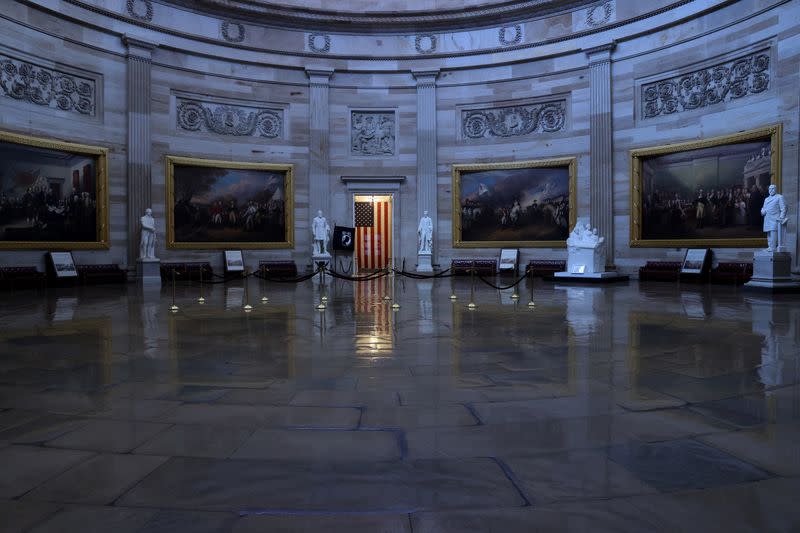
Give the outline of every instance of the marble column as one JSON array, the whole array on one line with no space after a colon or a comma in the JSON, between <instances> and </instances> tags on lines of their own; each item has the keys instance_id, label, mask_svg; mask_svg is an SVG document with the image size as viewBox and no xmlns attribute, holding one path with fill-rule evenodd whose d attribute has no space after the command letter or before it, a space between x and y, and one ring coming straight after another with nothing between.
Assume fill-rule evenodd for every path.
<instances>
[{"instance_id":1,"label":"marble column","mask_svg":"<svg viewBox=\"0 0 800 533\"><path fill-rule=\"evenodd\" d=\"M417 221L427 211L432 220L433 230L432 263L437 263L439 235L437 205L437 124L436 101L436 80L440 70L412 71L416 81L417 95L417 177L416 185L417 203Z\"/></svg>"},{"instance_id":2,"label":"marble column","mask_svg":"<svg viewBox=\"0 0 800 533\"><path fill-rule=\"evenodd\" d=\"M307 68L306 73L309 78L309 180L310 187L309 206L309 221L315 217L318 210L322 210L326 217L331 217L330 206L331 185L330 180L330 154L329 147L330 125L329 90L333 70L328 68Z\"/></svg>"},{"instance_id":3,"label":"marble column","mask_svg":"<svg viewBox=\"0 0 800 533\"><path fill-rule=\"evenodd\" d=\"M613 139L611 77L611 55L615 46L614 42L595 48L584 50L588 58L590 78L590 189L591 193L590 210L590 220L593 227L597 227L600 235L604 236L607 248L606 266L613 266L615 253L614 242L613 201Z\"/></svg>"},{"instance_id":4,"label":"marble column","mask_svg":"<svg viewBox=\"0 0 800 533\"><path fill-rule=\"evenodd\" d=\"M151 109L151 73L152 53L158 45L123 35L123 42L127 48L127 112L128 128L127 151L128 231L127 264L129 269L135 268L135 261L139 255L140 229L139 220L146 208L151 207L152 170L151 151L152 144L150 123Z\"/></svg>"}]
</instances>

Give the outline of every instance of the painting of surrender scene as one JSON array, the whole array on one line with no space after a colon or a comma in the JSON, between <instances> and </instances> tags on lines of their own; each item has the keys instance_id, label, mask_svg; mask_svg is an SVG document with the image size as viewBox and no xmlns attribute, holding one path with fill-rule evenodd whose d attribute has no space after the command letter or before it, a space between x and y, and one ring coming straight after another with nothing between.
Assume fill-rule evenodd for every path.
<instances>
[{"instance_id":1,"label":"painting of surrender scene","mask_svg":"<svg viewBox=\"0 0 800 533\"><path fill-rule=\"evenodd\" d=\"M490 247L511 246L534 247L554 247L565 246L565 241L574 222L575 159L560 159L494 164L453 165L454 211L453 241L455 247Z\"/></svg>"},{"instance_id":2,"label":"painting of surrender scene","mask_svg":"<svg viewBox=\"0 0 800 533\"><path fill-rule=\"evenodd\" d=\"M293 246L292 213L292 166L261 163L240 163L173 157L167 157L167 203L173 207L168 212L168 248L284 248Z\"/></svg>"},{"instance_id":3,"label":"painting of surrender scene","mask_svg":"<svg viewBox=\"0 0 800 533\"><path fill-rule=\"evenodd\" d=\"M45 248L50 249L107 248L106 199L106 149L0 132L0 248Z\"/></svg>"},{"instance_id":4,"label":"painting of surrender scene","mask_svg":"<svg viewBox=\"0 0 800 533\"><path fill-rule=\"evenodd\" d=\"M771 182L780 185L777 167L779 155L774 151L779 144L770 139L779 133L777 127L737 135L656 148L633 151L634 191L634 217L632 246L763 246L765 241L762 229L763 218L760 212ZM640 203L637 193L641 194Z\"/></svg>"}]
</instances>

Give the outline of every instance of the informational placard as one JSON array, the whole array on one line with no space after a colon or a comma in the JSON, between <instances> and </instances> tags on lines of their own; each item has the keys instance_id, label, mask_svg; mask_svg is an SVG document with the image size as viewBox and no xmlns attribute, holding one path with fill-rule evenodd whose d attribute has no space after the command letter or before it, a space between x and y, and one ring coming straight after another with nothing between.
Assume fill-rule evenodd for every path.
<instances>
[{"instance_id":1,"label":"informational placard","mask_svg":"<svg viewBox=\"0 0 800 533\"><path fill-rule=\"evenodd\" d=\"M500 271L509 270L515 270L517 266L518 258L518 249L501 249L501 253L500 257L499 268Z\"/></svg>"},{"instance_id":2,"label":"informational placard","mask_svg":"<svg viewBox=\"0 0 800 533\"><path fill-rule=\"evenodd\" d=\"M241 250L224 250L225 268L226 272L244 272L244 264L242 252Z\"/></svg>"},{"instance_id":3,"label":"informational placard","mask_svg":"<svg viewBox=\"0 0 800 533\"><path fill-rule=\"evenodd\" d=\"M685 256L683 264L681 269L681 273L692 274L700 274L703 270L709 250L707 249L688 249Z\"/></svg>"},{"instance_id":4,"label":"informational placard","mask_svg":"<svg viewBox=\"0 0 800 533\"><path fill-rule=\"evenodd\" d=\"M582 264L577 264L572 266L570 274L584 274L585 272L586 265Z\"/></svg>"},{"instance_id":5,"label":"informational placard","mask_svg":"<svg viewBox=\"0 0 800 533\"><path fill-rule=\"evenodd\" d=\"M64 278L77 277L77 272L71 252L50 252L49 256L56 278Z\"/></svg>"}]
</instances>

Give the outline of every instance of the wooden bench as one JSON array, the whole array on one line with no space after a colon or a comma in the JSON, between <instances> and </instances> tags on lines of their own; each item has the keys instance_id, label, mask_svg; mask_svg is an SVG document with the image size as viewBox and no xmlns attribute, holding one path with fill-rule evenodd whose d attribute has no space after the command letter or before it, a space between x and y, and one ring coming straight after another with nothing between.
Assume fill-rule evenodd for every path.
<instances>
[{"instance_id":1,"label":"wooden bench","mask_svg":"<svg viewBox=\"0 0 800 533\"><path fill-rule=\"evenodd\" d=\"M453 259L450 267L452 275L470 275L473 268L475 269L477 275L485 276L490 275L495 275L497 271L497 261L493 259Z\"/></svg>"},{"instance_id":2,"label":"wooden bench","mask_svg":"<svg viewBox=\"0 0 800 533\"><path fill-rule=\"evenodd\" d=\"M547 277L551 276L556 272L561 272L566 271L567 262L563 260L530 260L525 270L526 274L530 274L532 271L534 277Z\"/></svg>"},{"instance_id":3,"label":"wooden bench","mask_svg":"<svg viewBox=\"0 0 800 533\"><path fill-rule=\"evenodd\" d=\"M268 261L259 261L259 270L261 274L268 277L283 278L292 278L297 277L297 268L295 262L291 260L272 260Z\"/></svg>"},{"instance_id":4,"label":"wooden bench","mask_svg":"<svg viewBox=\"0 0 800 533\"><path fill-rule=\"evenodd\" d=\"M39 272L34 266L21 266L17 267L0 267L0 288L7 289L30 288L40 288L45 286L46 282L46 277L45 273Z\"/></svg>"},{"instance_id":5,"label":"wooden bench","mask_svg":"<svg viewBox=\"0 0 800 533\"><path fill-rule=\"evenodd\" d=\"M678 281L680 278L680 274L682 263L669 261L648 261L645 266L639 268L639 281Z\"/></svg>"},{"instance_id":6,"label":"wooden bench","mask_svg":"<svg viewBox=\"0 0 800 533\"><path fill-rule=\"evenodd\" d=\"M87 264L85 265L76 265L76 269L80 283L87 285L109 283L125 283L127 280L127 272L123 270L116 264Z\"/></svg>"},{"instance_id":7,"label":"wooden bench","mask_svg":"<svg viewBox=\"0 0 800 533\"><path fill-rule=\"evenodd\" d=\"M161 277L163 281L171 281L172 277L172 271L175 270L176 276L176 281L199 281L202 273L202 279L209 282L213 276L213 270L209 262L172 262L170 263L161 263L160 268Z\"/></svg>"},{"instance_id":8,"label":"wooden bench","mask_svg":"<svg viewBox=\"0 0 800 533\"><path fill-rule=\"evenodd\" d=\"M748 262L720 262L717 267L711 270L710 277L710 282L717 284L731 284L738 285L746 283L752 278L753 272L753 264Z\"/></svg>"}]
</instances>

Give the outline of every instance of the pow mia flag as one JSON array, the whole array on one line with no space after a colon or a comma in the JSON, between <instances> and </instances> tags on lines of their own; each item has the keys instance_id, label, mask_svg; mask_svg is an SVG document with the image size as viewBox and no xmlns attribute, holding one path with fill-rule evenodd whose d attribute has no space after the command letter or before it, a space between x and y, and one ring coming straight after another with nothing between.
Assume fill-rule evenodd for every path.
<instances>
[{"instance_id":1,"label":"pow mia flag","mask_svg":"<svg viewBox=\"0 0 800 533\"><path fill-rule=\"evenodd\" d=\"M355 229L352 227L335 226L333 236L332 246L334 250L341 251L346 251L353 252L355 244Z\"/></svg>"}]
</instances>

